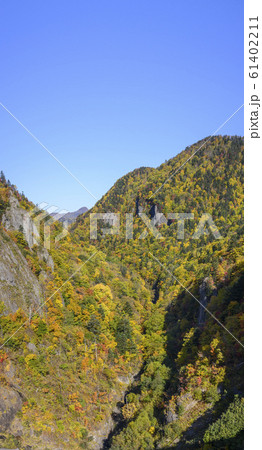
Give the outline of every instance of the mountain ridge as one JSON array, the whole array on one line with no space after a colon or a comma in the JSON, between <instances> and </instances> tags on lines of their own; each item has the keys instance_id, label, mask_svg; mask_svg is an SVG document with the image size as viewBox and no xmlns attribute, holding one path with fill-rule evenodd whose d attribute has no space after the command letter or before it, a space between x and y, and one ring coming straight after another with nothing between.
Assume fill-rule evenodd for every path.
<instances>
[{"instance_id":1,"label":"mountain ridge","mask_svg":"<svg viewBox=\"0 0 262 450\"><path fill-rule=\"evenodd\" d=\"M6 230L1 222L0 245L5 234L23 255L24 262L44 288L45 305L40 316L33 307L29 312L20 302L20 309L11 313L5 312L2 297L0 322L1 328L0 344L6 343L0 354L0 376L9 393L3 390L3 396L15 397L10 386L10 366L13 372L12 383L18 385L24 396L22 404L18 401L16 414L10 415L10 404L4 398L5 412L0 427L6 446L71 449L86 448L97 450L101 448L123 449L160 448L222 448L241 448L243 377L243 141L242 137L214 136L193 158L152 197L153 193L200 147L198 142L156 169L146 168L136 169L118 180L92 209L78 216L63 239L55 240L63 231L63 224L55 220L50 226L50 248L47 252L55 265L51 268L43 254L46 217L40 224L38 245L30 247L21 228ZM136 202L150 220L155 213L194 213L194 219L186 221L184 239L177 238L177 221L155 225L163 237L156 240L139 215ZM90 239L90 212L121 213L120 233L104 235L99 225L97 239ZM16 197L23 211L31 211L35 206L0 176L0 216L4 217L10 205L10 193ZM205 213L209 213L223 238L217 240L208 224L198 239L192 238ZM133 238L126 240L125 215L133 212ZM221 327L208 312L200 315L202 306L194 299L199 299L225 328ZM27 325L10 338L25 320ZM146 228L148 232L144 239L140 238ZM233 428L236 421L240 427Z\"/></svg>"},{"instance_id":2,"label":"mountain ridge","mask_svg":"<svg viewBox=\"0 0 262 450\"><path fill-rule=\"evenodd\" d=\"M54 212L50 214L54 219L55 220L57 220L61 222L66 222L69 224L70 224L75 221L78 216L87 212L88 210L88 208L86 207L82 207L77 210L72 212L62 213L58 213Z\"/></svg>"}]
</instances>

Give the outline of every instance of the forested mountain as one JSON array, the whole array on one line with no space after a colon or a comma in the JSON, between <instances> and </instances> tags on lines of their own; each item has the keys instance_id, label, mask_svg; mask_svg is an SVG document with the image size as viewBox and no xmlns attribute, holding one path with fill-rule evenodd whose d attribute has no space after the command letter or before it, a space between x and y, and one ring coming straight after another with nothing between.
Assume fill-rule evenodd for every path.
<instances>
[{"instance_id":1,"label":"forested mountain","mask_svg":"<svg viewBox=\"0 0 262 450\"><path fill-rule=\"evenodd\" d=\"M41 213L2 176L0 190L1 226L0 235L1 247L7 246L16 254L23 271L30 269L33 279L27 278L27 291L38 289L38 301L20 299L17 291L15 311L10 308L14 286L11 282L12 263L3 257L0 263L8 269L1 278L1 346L0 364L1 387L0 426L4 447L47 449L110 448L114 449L195 448L243 448L243 137L216 136L195 144L157 168L140 168L121 178L90 211L78 217L64 238L56 239L63 231L63 225L57 221L51 224L50 252L43 248L47 216L40 224L38 241L32 244L18 220L10 220L14 215L14 198L21 210L29 213L31 221ZM104 222L98 219L98 236L93 240L93 213L111 213ZM119 214L120 229L118 234L104 234L115 229L115 214Z\"/></svg>"}]
</instances>

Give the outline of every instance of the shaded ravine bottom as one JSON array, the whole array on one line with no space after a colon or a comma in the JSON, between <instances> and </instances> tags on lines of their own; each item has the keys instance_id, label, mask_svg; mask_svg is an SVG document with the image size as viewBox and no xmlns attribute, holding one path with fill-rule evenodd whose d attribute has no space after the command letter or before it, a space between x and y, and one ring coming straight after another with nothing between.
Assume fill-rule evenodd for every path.
<instances>
[{"instance_id":1,"label":"shaded ravine bottom","mask_svg":"<svg viewBox=\"0 0 262 450\"><path fill-rule=\"evenodd\" d=\"M121 410L122 408L125 404L127 395L131 393L136 393L138 388L137 383L139 381L144 369L144 365L143 365L138 373L133 377L133 381L129 388L125 392L123 398L124 401L120 402L117 403L117 406L111 415L113 421L115 425L108 435L108 437L103 441L103 445L100 449L106 450L111 448L112 441L114 437L114 436L118 435L121 431L125 429L127 425L127 422L123 417Z\"/></svg>"}]
</instances>

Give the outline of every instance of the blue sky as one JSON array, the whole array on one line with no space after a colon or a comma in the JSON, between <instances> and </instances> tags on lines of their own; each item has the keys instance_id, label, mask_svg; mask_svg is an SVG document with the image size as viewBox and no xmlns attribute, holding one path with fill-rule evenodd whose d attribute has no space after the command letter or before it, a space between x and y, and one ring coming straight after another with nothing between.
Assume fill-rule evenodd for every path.
<instances>
[{"instance_id":1,"label":"blue sky","mask_svg":"<svg viewBox=\"0 0 262 450\"><path fill-rule=\"evenodd\" d=\"M99 199L119 177L140 166L156 167L188 146L213 133L243 102L243 4L240 0L200 1L178 2L174 0L81 0L74 2L56 0L43 2L10 0L1 4L0 56L2 64L0 75L1 94L0 101ZM82 206L92 207L95 201L27 132L0 106L1 168L9 179L35 203L45 202L63 209L74 210ZM221 130L220 134L243 135L243 109Z\"/></svg>"}]
</instances>

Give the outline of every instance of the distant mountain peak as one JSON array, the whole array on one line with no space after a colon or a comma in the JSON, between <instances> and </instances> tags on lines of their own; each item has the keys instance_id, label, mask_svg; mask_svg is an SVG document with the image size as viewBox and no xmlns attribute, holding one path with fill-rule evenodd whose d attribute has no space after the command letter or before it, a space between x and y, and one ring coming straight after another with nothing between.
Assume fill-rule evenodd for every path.
<instances>
[{"instance_id":1,"label":"distant mountain peak","mask_svg":"<svg viewBox=\"0 0 262 450\"><path fill-rule=\"evenodd\" d=\"M51 213L51 216L56 220L63 222L68 221L66 222L70 223L74 222L79 215L83 214L88 211L88 208L86 207L82 207L77 210L78 211L69 212L64 214L60 214L55 212Z\"/></svg>"}]
</instances>

